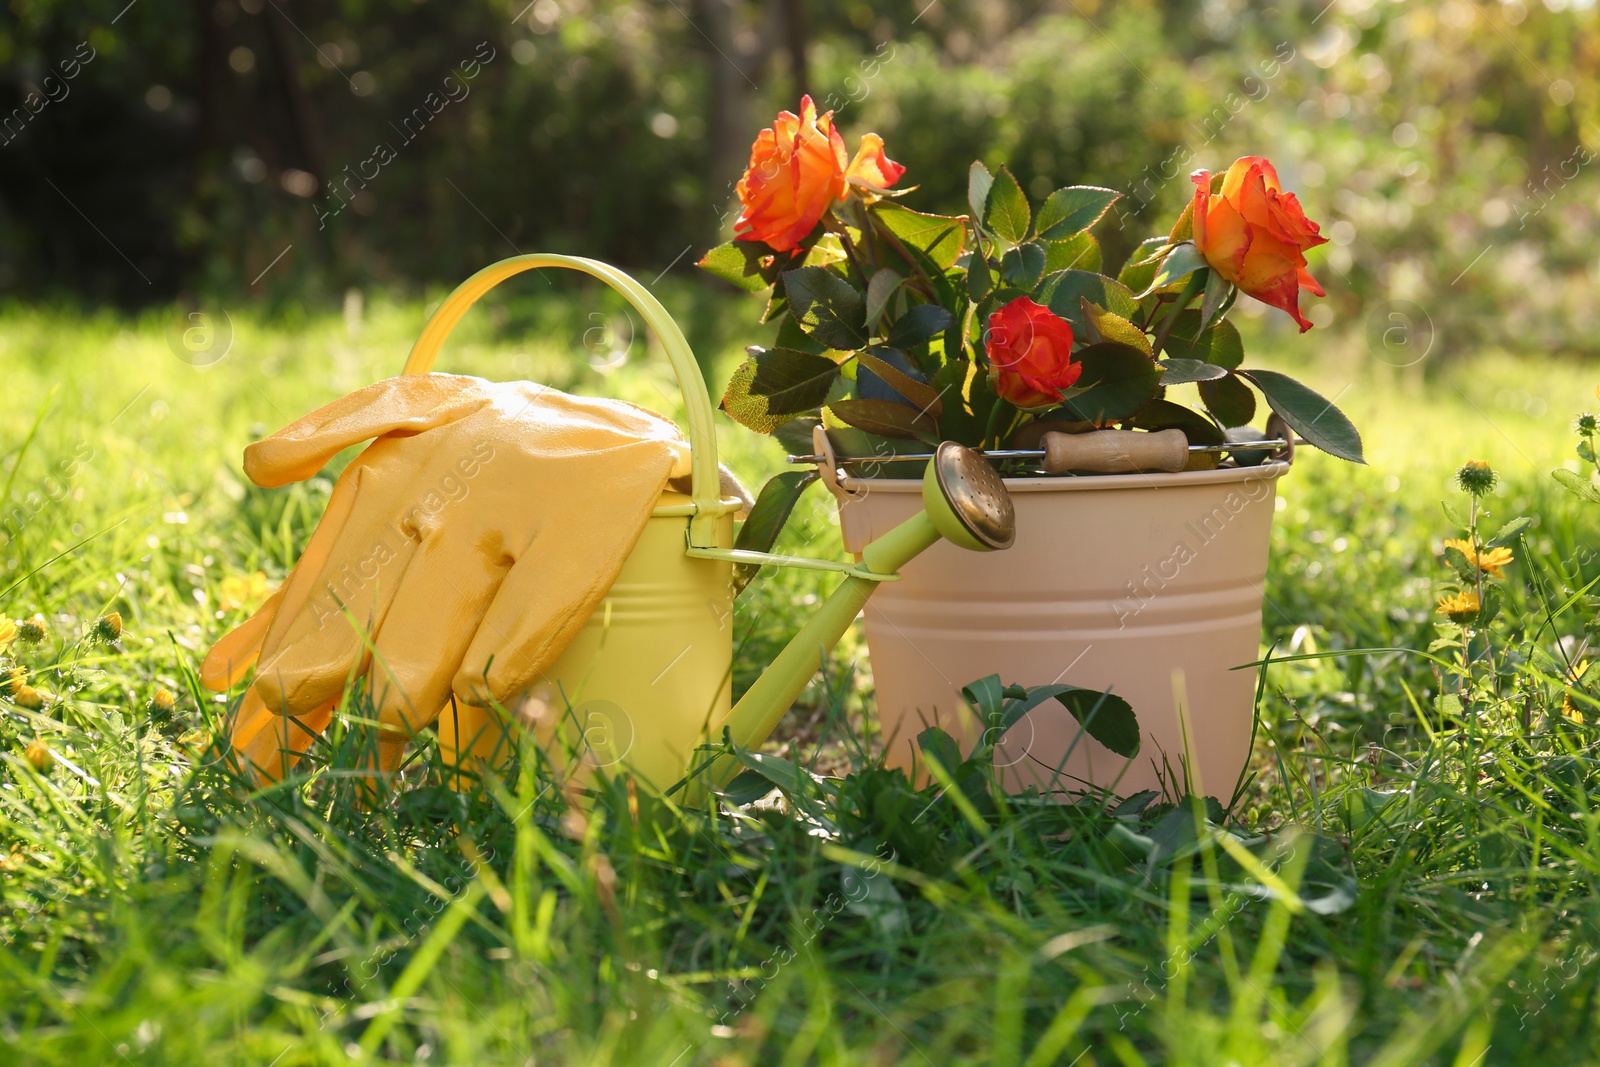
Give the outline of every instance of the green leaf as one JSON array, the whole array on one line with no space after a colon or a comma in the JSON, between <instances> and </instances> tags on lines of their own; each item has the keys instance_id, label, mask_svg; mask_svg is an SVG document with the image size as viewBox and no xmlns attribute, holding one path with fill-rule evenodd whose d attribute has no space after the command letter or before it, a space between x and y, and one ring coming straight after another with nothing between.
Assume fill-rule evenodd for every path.
<instances>
[{"instance_id":1,"label":"green leaf","mask_svg":"<svg viewBox=\"0 0 1600 1067\"><path fill-rule=\"evenodd\" d=\"M1047 257L1046 248L1037 242L1026 242L1015 247L1005 253L1001 260L1000 274L1004 284L1022 290L1032 290L1044 273Z\"/></svg>"},{"instance_id":2,"label":"green leaf","mask_svg":"<svg viewBox=\"0 0 1600 1067\"><path fill-rule=\"evenodd\" d=\"M773 279L764 272L760 260L772 254L765 245L748 241L731 241L711 249L697 264L701 269L746 291L754 293L763 291L771 287Z\"/></svg>"},{"instance_id":3,"label":"green leaf","mask_svg":"<svg viewBox=\"0 0 1600 1067\"><path fill-rule=\"evenodd\" d=\"M859 364L906 400L936 418L942 414L943 408L939 391L925 382L917 380L876 353L891 354L902 359L903 355L893 349L867 349L858 355ZM858 371L858 380L863 376Z\"/></svg>"},{"instance_id":4,"label":"green leaf","mask_svg":"<svg viewBox=\"0 0 1600 1067\"><path fill-rule=\"evenodd\" d=\"M865 325L865 303L861 294L842 277L826 268L805 267L785 272L782 276L792 315L806 333L832 349L853 350L862 346L867 340Z\"/></svg>"},{"instance_id":5,"label":"green leaf","mask_svg":"<svg viewBox=\"0 0 1600 1067\"><path fill-rule=\"evenodd\" d=\"M752 770L745 770L735 777L717 796L735 807L743 807L765 797L772 792L775 787L767 777Z\"/></svg>"},{"instance_id":6,"label":"green leaf","mask_svg":"<svg viewBox=\"0 0 1600 1067\"><path fill-rule=\"evenodd\" d=\"M1046 240L1058 240L1086 230L1100 220L1121 194L1109 189L1089 186L1073 186L1055 190L1040 208L1036 228L1037 235Z\"/></svg>"},{"instance_id":7,"label":"green leaf","mask_svg":"<svg viewBox=\"0 0 1600 1067\"><path fill-rule=\"evenodd\" d=\"M1098 240L1089 232L1082 232L1064 240L1048 242L1045 266L1045 273L1071 269L1098 272L1102 265L1102 251Z\"/></svg>"},{"instance_id":8,"label":"green leaf","mask_svg":"<svg viewBox=\"0 0 1600 1067\"><path fill-rule=\"evenodd\" d=\"M799 499L817 477L816 470L783 471L772 478L762 487L748 517L740 528L734 543L734 549L767 552L771 550ZM762 568L758 564L738 563L733 566L732 583L736 598Z\"/></svg>"},{"instance_id":9,"label":"green leaf","mask_svg":"<svg viewBox=\"0 0 1600 1067\"><path fill-rule=\"evenodd\" d=\"M771 434L792 417L789 413L768 414L766 397L755 396L751 392L751 385L758 370L755 358L748 358L738 366L731 376L720 404L721 409L738 423L758 433Z\"/></svg>"},{"instance_id":10,"label":"green leaf","mask_svg":"<svg viewBox=\"0 0 1600 1067\"><path fill-rule=\"evenodd\" d=\"M1210 324L1221 309L1233 285L1223 277L1220 272L1212 270L1208 278L1200 311L1200 322L1202 327Z\"/></svg>"},{"instance_id":11,"label":"green leaf","mask_svg":"<svg viewBox=\"0 0 1600 1067\"><path fill-rule=\"evenodd\" d=\"M1132 293L1118 282L1093 272L1078 270L1063 270L1046 276L1039 285L1035 299L1056 314L1072 323L1076 332L1085 329L1082 306L1083 299L1122 318L1130 320L1138 313L1138 303Z\"/></svg>"},{"instance_id":12,"label":"green leaf","mask_svg":"<svg viewBox=\"0 0 1600 1067\"><path fill-rule=\"evenodd\" d=\"M819 802L818 795L836 792L827 783L819 781L809 772L792 762L770 754L752 751L736 746L736 754L742 764L779 788L794 805L812 819L825 823L829 821L826 806Z\"/></svg>"},{"instance_id":13,"label":"green leaf","mask_svg":"<svg viewBox=\"0 0 1600 1067\"><path fill-rule=\"evenodd\" d=\"M1595 486L1594 479L1565 468L1552 470L1552 477L1564 487L1579 497L1600 504L1600 487Z\"/></svg>"},{"instance_id":14,"label":"green leaf","mask_svg":"<svg viewBox=\"0 0 1600 1067\"><path fill-rule=\"evenodd\" d=\"M1225 368L1197 360L1180 358L1170 358L1160 362L1164 369L1160 384L1167 386L1200 382L1223 378L1230 372Z\"/></svg>"},{"instance_id":15,"label":"green leaf","mask_svg":"<svg viewBox=\"0 0 1600 1067\"><path fill-rule=\"evenodd\" d=\"M1140 748L1141 732L1134 711L1125 699L1112 693L1069 686L1055 697L1084 728L1091 737L1113 753L1128 758L1136 756Z\"/></svg>"},{"instance_id":16,"label":"green leaf","mask_svg":"<svg viewBox=\"0 0 1600 1067\"><path fill-rule=\"evenodd\" d=\"M1097 343L1103 341L1116 341L1137 348L1147 356L1153 357L1151 342L1144 332L1127 319L1116 315L1084 299L1081 308L1085 325L1083 340L1087 343Z\"/></svg>"},{"instance_id":17,"label":"green leaf","mask_svg":"<svg viewBox=\"0 0 1600 1067\"><path fill-rule=\"evenodd\" d=\"M791 419L775 430L773 435L790 454L801 455L810 454L813 450L813 428L820 424L820 418L815 416L802 416Z\"/></svg>"},{"instance_id":18,"label":"green leaf","mask_svg":"<svg viewBox=\"0 0 1600 1067\"><path fill-rule=\"evenodd\" d=\"M1149 838L1152 846L1148 856L1148 863L1151 867L1185 856L1191 855L1199 839L1199 832L1193 810L1186 804L1180 803L1162 817L1150 831Z\"/></svg>"},{"instance_id":19,"label":"green leaf","mask_svg":"<svg viewBox=\"0 0 1600 1067\"><path fill-rule=\"evenodd\" d=\"M1443 556L1446 563L1453 568L1459 578L1464 582L1475 584L1478 576L1478 568L1466 556L1460 549L1453 546L1447 546L1444 550Z\"/></svg>"},{"instance_id":20,"label":"green leaf","mask_svg":"<svg viewBox=\"0 0 1600 1067\"><path fill-rule=\"evenodd\" d=\"M936 265L939 273L952 267L965 249L966 227L963 218L920 213L886 201L880 201L871 208L871 213L880 224L904 244L924 252Z\"/></svg>"},{"instance_id":21,"label":"green leaf","mask_svg":"<svg viewBox=\"0 0 1600 1067\"><path fill-rule=\"evenodd\" d=\"M984 225L987 200L994 178L981 161L974 161L969 169L968 190L968 202L975 224L980 227Z\"/></svg>"},{"instance_id":22,"label":"green leaf","mask_svg":"<svg viewBox=\"0 0 1600 1067\"><path fill-rule=\"evenodd\" d=\"M1511 544L1521 537L1532 524L1532 518L1524 516L1510 520L1502 525L1494 537L1489 540L1486 547L1503 547Z\"/></svg>"},{"instance_id":23,"label":"green leaf","mask_svg":"<svg viewBox=\"0 0 1600 1067\"><path fill-rule=\"evenodd\" d=\"M930 385L941 394L945 412L939 417L940 433L954 441L977 441L982 435L995 398L987 377L966 360L958 358L948 362L932 376Z\"/></svg>"},{"instance_id":24,"label":"green leaf","mask_svg":"<svg viewBox=\"0 0 1600 1067\"><path fill-rule=\"evenodd\" d=\"M1131 416L1153 398L1159 386L1160 368L1137 348L1116 342L1103 342L1087 346L1074 355L1084 368L1074 388L1083 390L1065 401L1061 408L1072 417L1102 425Z\"/></svg>"},{"instance_id":25,"label":"green leaf","mask_svg":"<svg viewBox=\"0 0 1600 1067\"><path fill-rule=\"evenodd\" d=\"M774 347L787 348L819 355L830 351L830 347L809 336L790 315L784 314L779 322Z\"/></svg>"},{"instance_id":26,"label":"green leaf","mask_svg":"<svg viewBox=\"0 0 1600 1067\"><path fill-rule=\"evenodd\" d=\"M889 346L903 350L909 350L925 343L952 323L955 319L948 310L936 304L919 304L911 308L891 325L888 333L887 342Z\"/></svg>"},{"instance_id":27,"label":"green leaf","mask_svg":"<svg viewBox=\"0 0 1600 1067\"><path fill-rule=\"evenodd\" d=\"M835 401L827 407L833 415L848 425L867 432L893 438L918 439L937 432L937 423L935 418L913 406L880 399L849 399Z\"/></svg>"},{"instance_id":28,"label":"green leaf","mask_svg":"<svg viewBox=\"0 0 1600 1067\"><path fill-rule=\"evenodd\" d=\"M975 249L969 257L967 285L968 296L974 303L982 301L992 288L993 280L991 269L986 257Z\"/></svg>"},{"instance_id":29,"label":"green leaf","mask_svg":"<svg viewBox=\"0 0 1600 1067\"><path fill-rule=\"evenodd\" d=\"M886 311L889 303L898 291L904 280L900 274L888 268L881 268L874 273L869 281L866 299L865 321L870 331Z\"/></svg>"},{"instance_id":30,"label":"green leaf","mask_svg":"<svg viewBox=\"0 0 1600 1067\"><path fill-rule=\"evenodd\" d=\"M1182 313L1163 350L1163 357L1198 360L1228 369L1236 369L1243 360L1243 346L1237 327L1224 319L1195 336L1202 318L1197 311L1191 309Z\"/></svg>"},{"instance_id":31,"label":"green leaf","mask_svg":"<svg viewBox=\"0 0 1600 1067\"><path fill-rule=\"evenodd\" d=\"M1027 199L1016 180L1007 167L1002 166L995 175L985 202L986 227L997 235L1013 244L1021 243L1028 235L1031 214Z\"/></svg>"},{"instance_id":32,"label":"green leaf","mask_svg":"<svg viewBox=\"0 0 1600 1067\"><path fill-rule=\"evenodd\" d=\"M1243 426L1252 420L1256 411L1256 396L1237 375L1230 372L1221 378L1199 381L1198 388L1203 402L1210 413L1226 427Z\"/></svg>"},{"instance_id":33,"label":"green leaf","mask_svg":"<svg viewBox=\"0 0 1600 1067\"><path fill-rule=\"evenodd\" d=\"M1479 627L1486 627L1497 617L1502 605L1502 597L1498 587L1491 584L1485 583L1483 587L1478 614L1474 623Z\"/></svg>"},{"instance_id":34,"label":"green leaf","mask_svg":"<svg viewBox=\"0 0 1600 1067\"><path fill-rule=\"evenodd\" d=\"M823 403L840 372L838 365L827 357L790 349L777 348L764 351L752 357L757 369L747 388L751 396L766 398L766 414L772 416L783 415L789 417L815 409Z\"/></svg>"},{"instance_id":35,"label":"green leaf","mask_svg":"<svg viewBox=\"0 0 1600 1067\"><path fill-rule=\"evenodd\" d=\"M1139 293L1147 291L1160 264L1160 259L1154 254L1166 246L1167 240L1163 237L1147 238L1131 253L1118 275L1118 280L1132 292Z\"/></svg>"},{"instance_id":36,"label":"green leaf","mask_svg":"<svg viewBox=\"0 0 1600 1067\"><path fill-rule=\"evenodd\" d=\"M1159 290L1183 280L1197 270L1207 268L1207 262L1192 242L1185 242L1175 246L1162 261L1148 288L1143 295Z\"/></svg>"},{"instance_id":37,"label":"green leaf","mask_svg":"<svg viewBox=\"0 0 1600 1067\"><path fill-rule=\"evenodd\" d=\"M959 766L961 762L959 749L953 738L941 728L934 726L924 730L917 736L917 746L926 758L932 759L948 774L952 774Z\"/></svg>"},{"instance_id":38,"label":"green leaf","mask_svg":"<svg viewBox=\"0 0 1600 1067\"><path fill-rule=\"evenodd\" d=\"M1357 463L1365 463L1360 435L1349 419L1330 402L1308 387L1279 372L1260 370L1240 371L1257 386L1267 399L1269 404L1290 426L1313 445L1332 455Z\"/></svg>"},{"instance_id":39,"label":"green leaf","mask_svg":"<svg viewBox=\"0 0 1600 1067\"><path fill-rule=\"evenodd\" d=\"M964 699L968 702L984 721L996 718L1003 712L1006 687L1001 683L999 674L993 674L977 680L964 687L961 692Z\"/></svg>"},{"instance_id":40,"label":"green leaf","mask_svg":"<svg viewBox=\"0 0 1600 1067\"><path fill-rule=\"evenodd\" d=\"M1172 428L1182 429L1190 444L1221 445L1226 440L1223 432L1201 414L1190 407L1163 399L1154 399L1132 418L1132 428L1153 431Z\"/></svg>"},{"instance_id":41,"label":"green leaf","mask_svg":"<svg viewBox=\"0 0 1600 1067\"><path fill-rule=\"evenodd\" d=\"M1193 237L1193 201L1192 199L1185 204L1184 209L1175 223L1167 238L1167 243L1175 245L1181 242L1192 241Z\"/></svg>"},{"instance_id":42,"label":"green leaf","mask_svg":"<svg viewBox=\"0 0 1600 1067\"><path fill-rule=\"evenodd\" d=\"M763 325L781 316L787 318L786 312L789 308L788 298L781 285L776 285L770 290L767 303L760 321Z\"/></svg>"}]
</instances>

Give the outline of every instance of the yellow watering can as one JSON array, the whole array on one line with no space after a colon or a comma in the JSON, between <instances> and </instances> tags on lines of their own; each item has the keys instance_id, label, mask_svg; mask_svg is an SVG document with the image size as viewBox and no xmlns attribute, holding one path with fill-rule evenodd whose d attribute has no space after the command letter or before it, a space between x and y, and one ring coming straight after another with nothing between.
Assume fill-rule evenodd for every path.
<instances>
[{"instance_id":1,"label":"yellow watering can","mask_svg":"<svg viewBox=\"0 0 1600 1067\"><path fill-rule=\"evenodd\" d=\"M859 565L733 549L733 515L744 502L721 497L712 405L701 372L680 329L662 305L639 282L609 265L583 258L533 254L503 260L473 275L449 296L427 323L403 369L408 375L430 372L443 342L470 307L494 286L523 271L548 267L570 268L597 277L621 293L648 324L665 350L683 395L692 455L691 493L665 492L604 601L518 709L516 718L530 727L554 763L580 773L627 767L657 790L669 791L697 768L696 750L727 735L740 746L755 747L768 737L881 582L897 579L899 568L942 538L976 552L1010 547L1015 533L1012 503L1000 477L980 454L949 441L938 446L923 478L923 510L865 547ZM731 570L734 563L804 567L842 572L846 577L736 704L731 704L733 635ZM494 710L463 706L443 713L438 724L442 752L456 765L502 765L512 750L507 725ZM738 768L730 759L706 769L706 781L719 786Z\"/></svg>"}]
</instances>

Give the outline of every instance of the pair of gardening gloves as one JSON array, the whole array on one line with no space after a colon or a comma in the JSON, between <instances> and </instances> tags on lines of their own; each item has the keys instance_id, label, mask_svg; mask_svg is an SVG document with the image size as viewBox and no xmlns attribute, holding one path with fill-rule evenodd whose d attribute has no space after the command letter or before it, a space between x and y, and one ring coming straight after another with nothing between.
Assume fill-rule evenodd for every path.
<instances>
[{"instance_id":1,"label":"pair of gardening gloves","mask_svg":"<svg viewBox=\"0 0 1600 1067\"><path fill-rule=\"evenodd\" d=\"M260 487L276 487L310 478L348 446L375 439L340 475L323 516L292 573L252 618L222 638L203 660L201 680L216 692L235 685L254 667L256 674L235 715L231 740L247 766L269 779L283 775L328 726L346 685L364 676L379 720L378 759L383 770L396 768L407 742L450 704L509 707L556 660L607 593L665 488L688 488L689 448L676 424L654 412L618 401L577 397L527 382L495 383L471 377L434 373L394 377L345 396L245 449L244 471ZM465 751L473 741L446 730L454 715L439 723L442 747Z\"/></svg>"}]
</instances>

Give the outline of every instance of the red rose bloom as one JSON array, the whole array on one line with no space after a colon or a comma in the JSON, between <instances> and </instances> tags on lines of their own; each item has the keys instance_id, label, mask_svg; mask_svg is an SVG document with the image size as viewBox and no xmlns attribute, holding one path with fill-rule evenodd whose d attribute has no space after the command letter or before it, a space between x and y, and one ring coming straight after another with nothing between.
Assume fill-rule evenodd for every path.
<instances>
[{"instance_id":1,"label":"red rose bloom","mask_svg":"<svg viewBox=\"0 0 1600 1067\"><path fill-rule=\"evenodd\" d=\"M1308 272L1304 251L1326 242L1317 225L1306 218L1294 194L1282 191L1275 168L1263 157L1248 156L1238 159L1225 174L1220 193L1211 194L1211 172L1198 170L1191 177L1197 188L1193 203L1193 242L1211 267L1244 292L1265 303L1285 310L1296 320L1302 333L1313 325L1299 313L1298 294L1301 288L1321 297L1325 292Z\"/></svg>"},{"instance_id":2,"label":"red rose bloom","mask_svg":"<svg viewBox=\"0 0 1600 1067\"><path fill-rule=\"evenodd\" d=\"M1058 404L1064 399L1063 392L1078 380L1083 366L1071 360L1074 333L1069 322L1028 298L1019 297L992 313L988 322L985 348L997 395L1022 409L1042 409Z\"/></svg>"},{"instance_id":3,"label":"red rose bloom","mask_svg":"<svg viewBox=\"0 0 1600 1067\"><path fill-rule=\"evenodd\" d=\"M906 169L885 156L881 137L871 133L864 135L854 159L849 159L842 136L834 128L831 111L818 116L813 100L807 95L801 100L801 115L781 111L771 128L761 131L753 145L749 165L735 188L743 209L735 225L736 239L762 241L778 252L793 250L811 231L832 203L845 198L851 182L882 189L894 185Z\"/></svg>"}]
</instances>

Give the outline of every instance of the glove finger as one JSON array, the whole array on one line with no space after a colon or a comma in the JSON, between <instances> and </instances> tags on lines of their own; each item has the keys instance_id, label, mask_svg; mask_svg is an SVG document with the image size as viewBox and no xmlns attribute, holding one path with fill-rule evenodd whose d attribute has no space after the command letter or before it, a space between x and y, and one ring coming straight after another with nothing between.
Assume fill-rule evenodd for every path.
<instances>
[{"instance_id":1,"label":"glove finger","mask_svg":"<svg viewBox=\"0 0 1600 1067\"><path fill-rule=\"evenodd\" d=\"M389 729L410 735L434 722L448 701L453 680L481 621L513 563L499 530L487 530L458 518L447 524L433 521L423 537L389 608L374 646L368 684L382 724ZM480 512L496 516L501 510L493 499L486 500ZM478 491L492 495L493 489L485 485Z\"/></svg>"},{"instance_id":2,"label":"glove finger","mask_svg":"<svg viewBox=\"0 0 1600 1067\"><path fill-rule=\"evenodd\" d=\"M258 777L270 781L277 781L291 770L314 741L327 729L337 702L333 700L303 716L287 717L267 707L253 689L245 694L234 720L232 743L246 769Z\"/></svg>"},{"instance_id":3,"label":"glove finger","mask_svg":"<svg viewBox=\"0 0 1600 1067\"><path fill-rule=\"evenodd\" d=\"M348 681L366 672L372 640L377 637L418 544L411 531L393 522L391 501L404 498L405 489L396 489L393 478L364 465L346 471L352 482L350 518L321 559L305 559L263 647L254 685L265 705L282 713L301 715L338 696Z\"/></svg>"},{"instance_id":4,"label":"glove finger","mask_svg":"<svg viewBox=\"0 0 1600 1067\"><path fill-rule=\"evenodd\" d=\"M218 640L204 658L200 670L200 680L205 687L215 692L225 691L241 680L258 659L267 631L276 615L283 596L283 586L279 587L250 618Z\"/></svg>"},{"instance_id":5,"label":"glove finger","mask_svg":"<svg viewBox=\"0 0 1600 1067\"><path fill-rule=\"evenodd\" d=\"M457 703L444 707L437 721L437 735L441 759L445 766L457 769L453 787L459 791L470 791L473 779L492 769L506 767L517 750L511 726L493 709Z\"/></svg>"},{"instance_id":6,"label":"glove finger","mask_svg":"<svg viewBox=\"0 0 1600 1067\"><path fill-rule=\"evenodd\" d=\"M343 470L328 499L328 504L299 559L268 602L278 606L267 619L266 629L262 634L258 657L269 657L283 645L283 636L293 620L317 594L317 577L338 547L341 534L355 507L355 498L362 471L359 461ZM266 614L266 605L262 605L257 617ZM231 632L222 641L233 637Z\"/></svg>"},{"instance_id":7,"label":"glove finger","mask_svg":"<svg viewBox=\"0 0 1600 1067\"><path fill-rule=\"evenodd\" d=\"M506 576L472 640L452 686L457 699L468 704L487 704L491 698L506 705L528 688L565 649L610 588L657 501L672 463L673 453L658 442L637 442L562 459L561 483L565 486L605 485L605 509L573 498L566 506L546 508L538 517L543 521ZM524 489L537 494L543 486Z\"/></svg>"},{"instance_id":8,"label":"glove finger","mask_svg":"<svg viewBox=\"0 0 1600 1067\"><path fill-rule=\"evenodd\" d=\"M410 436L451 423L492 402L484 380L465 376L441 374L416 374L390 378L344 396L245 448L244 473L261 487L277 487L311 477L344 448L386 434Z\"/></svg>"}]
</instances>

